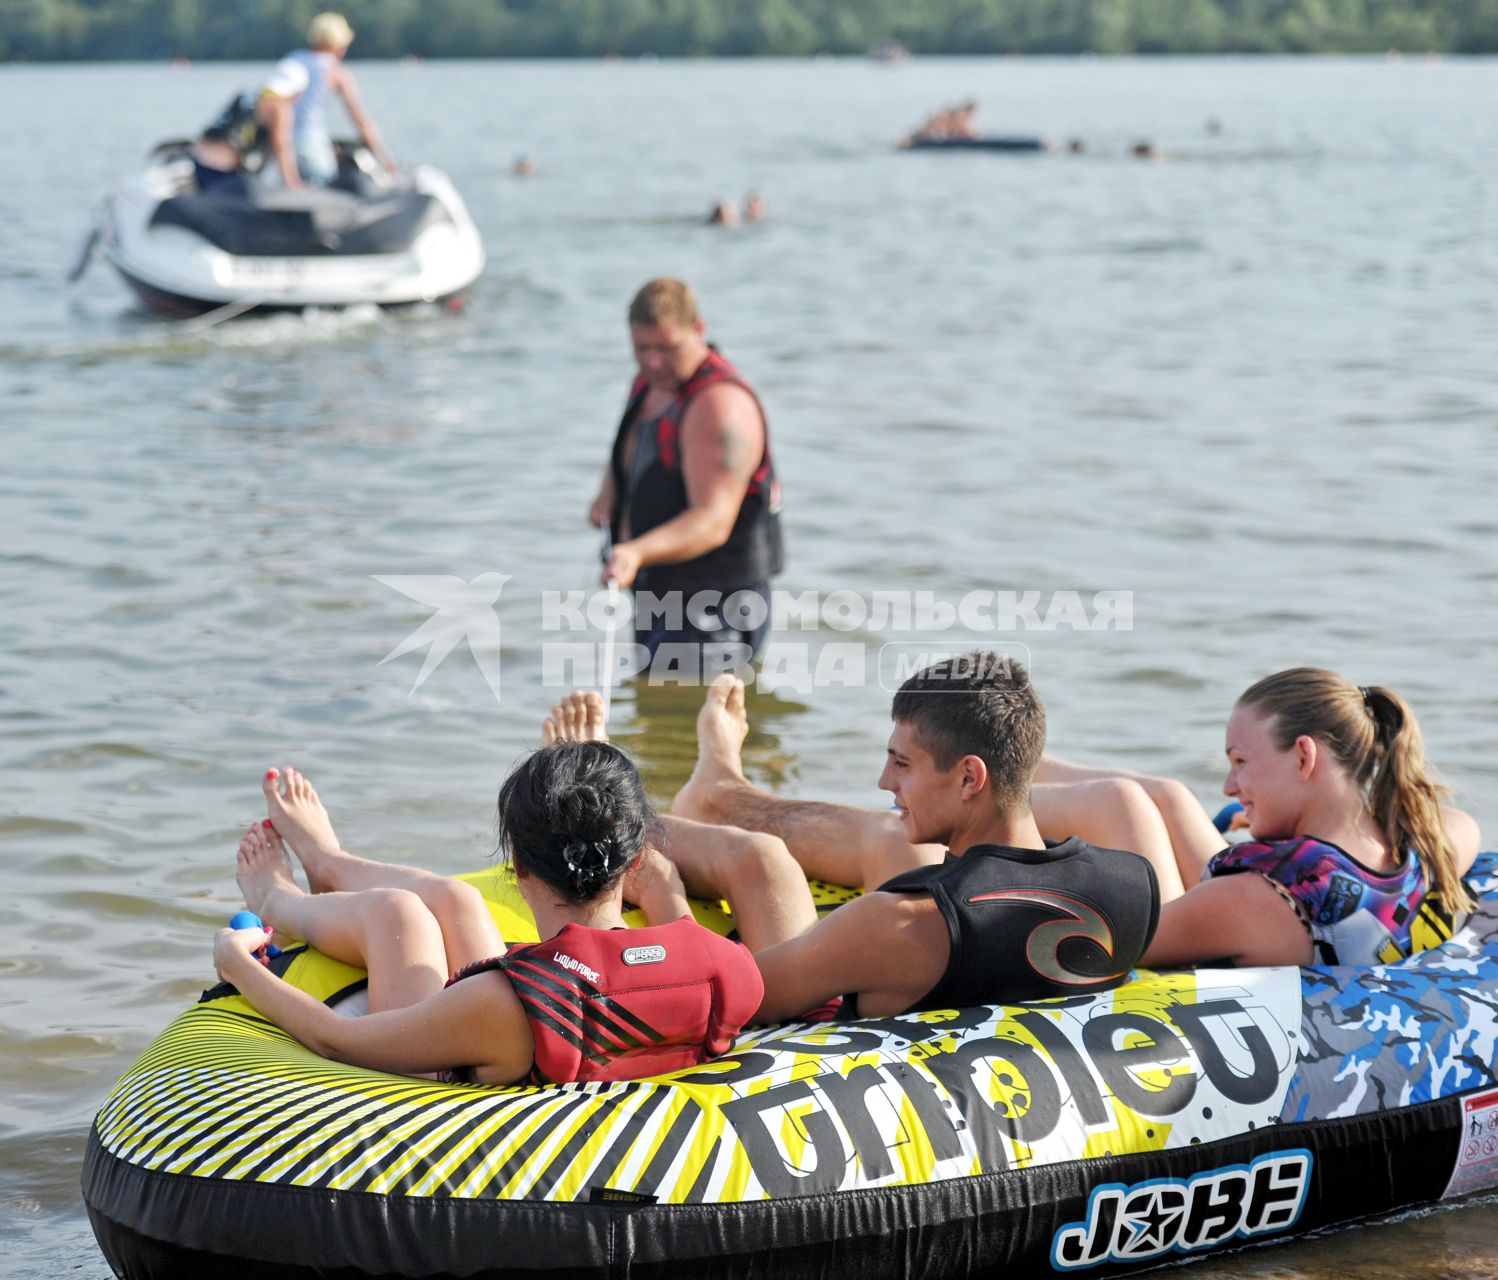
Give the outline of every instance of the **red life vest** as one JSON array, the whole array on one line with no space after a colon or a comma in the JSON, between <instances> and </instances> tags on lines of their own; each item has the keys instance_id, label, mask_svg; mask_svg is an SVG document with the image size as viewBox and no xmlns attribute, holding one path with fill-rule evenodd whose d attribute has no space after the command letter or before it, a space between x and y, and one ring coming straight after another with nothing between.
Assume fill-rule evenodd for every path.
<instances>
[{"instance_id":1,"label":"red life vest","mask_svg":"<svg viewBox=\"0 0 1498 1280\"><path fill-rule=\"evenodd\" d=\"M726 1052L763 997L763 980L749 951L684 917L670 924L636 929L596 929L570 923L546 942L513 946L506 954L466 967L448 983L497 968L505 973L525 1009L534 1040L534 1062L529 1084L628 1080L686 1069Z\"/></svg>"},{"instance_id":2,"label":"red life vest","mask_svg":"<svg viewBox=\"0 0 1498 1280\"><path fill-rule=\"evenodd\" d=\"M616 500L612 534L617 541L622 533L622 516L627 514L629 534L635 538L686 511L689 505L680 456L680 428L692 400L708 388L725 382L743 386L759 405L758 395L735 367L714 346L656 421L651 437L635 440L636 459L627 471L624 462L627 442L649 388L643 375L636 376L615 439L611 462ZM681 564L647 566L636 581L637 588L658 593L674 590L690 593L704 588L725 591L766 581L783 568L784 556L780 519L781 493L770 450L768 420L760 406L766 433L764 452L748 484L737 520L725 544ZM642 466L639 450L647 451Z\"/></svg>"}]
</instances>

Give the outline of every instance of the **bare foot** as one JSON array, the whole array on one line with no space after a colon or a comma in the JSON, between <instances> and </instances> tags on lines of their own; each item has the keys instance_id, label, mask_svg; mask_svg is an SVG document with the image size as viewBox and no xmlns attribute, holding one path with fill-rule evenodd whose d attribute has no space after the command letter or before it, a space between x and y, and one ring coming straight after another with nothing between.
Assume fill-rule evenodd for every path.
<instances>
[{"instance_id":1,"label":"bare foot","mask_svg":"<svg viewBox=\"0 0 1498 1280\"><path fill-rule=\"evenodd\" d=\"M237 853L236 880L247 907L268 924L273 924L282 913L286 897L303 897L301 890L292 879L292 864L280 836L266 825L258 824L250 827L241 841Z\"/></svg>"},{"instance_id":2,"label":"bare foot","mask_svg":"<svg viewBox=\"0 0 1498 1280\"><path fill-rule=\"evenodd\" d=\"M590 691L583 694L582 703L584 722L583 730L587 735L586 740L604 742L609 741L607 730L607 712L602 694L596 691Z\"/></svg>"},{"instance_id":3,"label":"bare foot","mask_svg":"<svg viewBox=\"0 0 1498 1280\"><path fill-rule=\"evenodd\" d=\"M596 691L573 691L552 708L552 715L543 722L542 746L550 745L559 741L608 741L605 711L601 694Z\"/></svg>"},{"instance_id":4,"label":"bare foot","mask_svg":"<svg viewBox=\"0 0 1498 1280\"><path fill-rule=\"evenodd\" d=\"M289 765L284 774L284 792L281 785L282 775L275 769L268 770L262 780L262 789L266 797L268 814L274 829L297 856L306 871L310 892L319 893L332 889L329 877L331 861L345 855L341 849L326 809L308 780Z\"/></svg>"},{"instance_id":5,"label":"bare foot","mask_svg":"<svg viewBox=\"0 0 1498 1280\"><path fill-rule=\"evenodd\" d=\"M742 745L748 732L744 682L731 674L719 675L708 687L703 706L697 718L698 760L691 777L670 805L670 813L704 822L715 822L719 817L718 795L724 789L746 785L742 764Z\"/></svg>"}]
</instances>

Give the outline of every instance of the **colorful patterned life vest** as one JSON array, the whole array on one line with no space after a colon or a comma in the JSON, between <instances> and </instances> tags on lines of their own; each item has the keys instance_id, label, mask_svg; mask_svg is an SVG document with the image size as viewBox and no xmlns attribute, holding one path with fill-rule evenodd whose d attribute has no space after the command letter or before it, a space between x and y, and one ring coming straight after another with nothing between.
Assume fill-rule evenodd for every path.
<instances>
[{"instance_id":1,"label":"colorful patterned life vest","mask_svg":"<svg viewBox=\"0 0 1498 1280\"><path fill-rule=\"evenodd\" d=\"M1441 944L1452 935L1452 920L1429 890L1419 855L1410 849L1402 866L1390 874L1375 873L1336 845L1308 836L1279 841L1249 841L1227 847L1210 861L1203 878L1250 872L1264 876L1288 898L1313 938L1317 964L1371 965L1396 962L1417 951Z\"/></svg>"},{"instance_id":2,"label":"colorful patterned life vest","mask_svg":"<svg viewBox=\"0 0 1498 1280\"><path fill-rule=\"evenodd\" d=\"M616 436L611 462L616 502L612 535L618 540L622 531L621 515L627 514L629 535L636 538L687 510L689 503L680 457L680 428L693 399L708 388L726 382L744 387L759 404L758 395L733 365L713 346L706 357L654 423L653 430L641 430L633 448L644 453L627 470L624 463L628 440L649 388L643 374L635 378ZM770 450L768 421L760 405L767 435L763 454L750 482L728 541L702 556L675 564L648 566L639 573L635 588L661 595L669 591L719 590L728 593L740 587L766 582L784 567L783 537L780 525L781 493Z\"/></svg>"},{"instance_id":3,"label":"colorful patterned life vest","mask_svg":"<svg viewBox=\"0 0 1498 1280\"><path fill-rule=\"evenodd\" d=\"M465 967L448 984L482 972L504 971L525 1009L535 1043L531 1084L628 1080L686 1069L726 1052L763 999L763 980L749 951L684 917L670 924L632 929L597 929L570 923L546 942L512 946L506 954Z\"/></svg>"}]
</instances>

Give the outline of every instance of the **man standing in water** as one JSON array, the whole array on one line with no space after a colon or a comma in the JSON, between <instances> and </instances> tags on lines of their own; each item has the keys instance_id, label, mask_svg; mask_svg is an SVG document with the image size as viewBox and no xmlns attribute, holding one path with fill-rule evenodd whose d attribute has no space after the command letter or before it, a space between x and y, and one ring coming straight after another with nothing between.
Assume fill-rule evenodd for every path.
<instances>
[{"instance_id":1,"label":"man standing in water","mask_svg":"<svg viewBox=\"0 0 1498 1280\"><path fill-rule=\"evenodd\" d=\"M729 666L751 661L769 631L769 579L783 567L779 484L772 461L765 416L757 396L735 367L708 342L692 289L681 280L662 278L649 281L634 297L627 316L638 369L599 492L589 511L592 524L610 529L612 541L604 576L636 591L636 640L653 659L662 646L714 647Z\"/></svg>"},{"instance_id":2,"label":"man standing in water","mask_svg":"<svg viewBox=\"0 0 1498 1280\"><path fill-rule=\"evenodd\" d=\"M338 176L338 163L325 116L329 93L340 95L363 141L388 171L396 167L375 126L364 109L352 74L343 63L355 33L343 15L326 11L315 16L308 29L308 47L290 53L278 63L263 88L256 109L257 119L267 132L271 154L286 187L327 186Z\"/></svg>"}]
</instances>

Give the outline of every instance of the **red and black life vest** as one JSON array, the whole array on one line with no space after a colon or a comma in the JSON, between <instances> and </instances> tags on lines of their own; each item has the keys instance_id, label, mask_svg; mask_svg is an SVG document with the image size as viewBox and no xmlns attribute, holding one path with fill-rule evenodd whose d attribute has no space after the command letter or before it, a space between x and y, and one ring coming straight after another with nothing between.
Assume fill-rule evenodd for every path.
<instances>
[{"instance_id":1,"label":"red and black life vest","mask_svg":"<svg viewBox=\"0 0 1498 1280\"><path fill-rule=\"evenodd\" d=\"M616 500L612 534L617 541L622 531L621 514L627 514L629 535L636 538L687 510L689 503L680 457L680 428L692 400L707 388L727 381L744 387L759 404L758 395L732 364L713 346L707 356L656 421L654 432L643 432L635 443L636 463L627 470L624 464L627 442L649 388L643 374L635 378L615 440L611 462ZM637 577L635 588L661 595L669 591L719 590L727 594L739 588L764 583L784 568L784 551L780 521L781 493L770 450L768 420L760 406L766 433L764 453L751 479L730 536L723 545L689 561L645 567Z\"/></svg>"},{"instance_id":2,"label":"red and black life vest","mask_svg":"<svg viewBox=\"0 0 1498 1280\"><path fill-rule=\"evenodd\" d=\"M635 1079L689 1068L724 1053L763 1000L763 982L750 951L685 917L667 925L630 929L597 929L570 923L545 942L512 946L506 954L465 967L449 984L491 969L503 970L524 1007L534 1040L534 1064L528 1083L537 1084Z\"/></svg>"}]
</instances>

